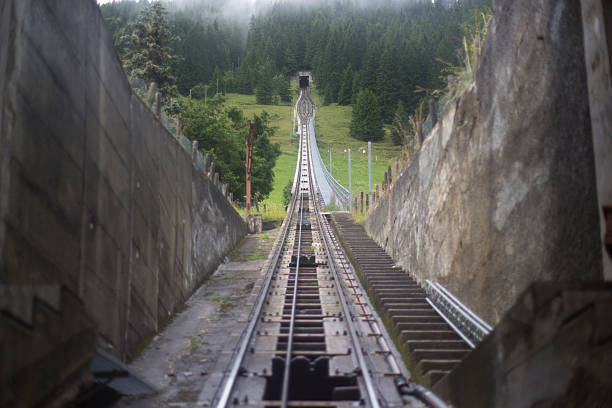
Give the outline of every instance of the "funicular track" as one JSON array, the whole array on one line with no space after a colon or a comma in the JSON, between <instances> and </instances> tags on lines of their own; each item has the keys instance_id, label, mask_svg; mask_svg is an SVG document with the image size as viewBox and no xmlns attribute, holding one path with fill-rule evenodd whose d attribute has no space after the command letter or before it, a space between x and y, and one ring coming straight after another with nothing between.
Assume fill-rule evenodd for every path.
<instances>
[{"instance_id":1,"label":"funicular track","mask_svg":"<svg viewBox=\"0 0 612 408\"><path fill-rule=\"evenodd\" d=\"M248 323L223 382L211 402L218 408L234 405L266 407L344 407L360 405L374 408L383 407L422 406L445 407L444 403L427 390L410 382L380 324L333 234L327 218L322 212L311 171L312 165L309 148L308 127L314 108L307 89L303 89L297 104L300 128L300 146L292 199L269 263L254 307L249 316Z\"/></svg>"}]
</instances>

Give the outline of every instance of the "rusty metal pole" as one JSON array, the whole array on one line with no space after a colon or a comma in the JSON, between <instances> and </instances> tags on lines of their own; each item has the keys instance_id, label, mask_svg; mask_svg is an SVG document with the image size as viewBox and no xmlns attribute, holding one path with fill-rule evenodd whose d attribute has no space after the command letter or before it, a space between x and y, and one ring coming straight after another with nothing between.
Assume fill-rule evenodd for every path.
<instances>
[{"instance_id":1,"label":"rusty metal pole","mask_svg":"<svg viewBox=\"0 0 612 408\"><path fill-rule=\"evenodd\" d=\"M251 214L251 178L252 156L252 150L254 138L254 125L251 121L249 132L246 143L246 214L249 215Z\"/></svg>"}]
</instances>

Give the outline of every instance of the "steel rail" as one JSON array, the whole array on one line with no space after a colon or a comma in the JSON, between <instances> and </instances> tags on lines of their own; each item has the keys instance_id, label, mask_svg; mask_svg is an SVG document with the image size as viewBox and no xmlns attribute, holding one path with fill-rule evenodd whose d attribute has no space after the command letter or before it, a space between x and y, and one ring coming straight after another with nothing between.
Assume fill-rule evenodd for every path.
<instances>
[{"instance_id":1,"label":"steel rail","mask_svg":"<svg viewBox=\"0 0 612 408\"><path fill-rule=\"evenodd\" d=\"M299 224L298 239L298 247L296 263L292 303L288 338L285 363L281 396L281 404L282 408L287 408L289 392L289 383L291 360L293 341L297 295L301 248L302 223L303 219L303 195L300 191L300 211Z\"/></svg>"},{"instance_id":2,"label":"steel rail","mask_svg":"<svg viewBox=\"0 0 612 408\"><path fill-rule=\"evenodd\" d=\"M325 251L329 260L329 266L336 284L338 296L345 316L349 331L356 353L357 358L366 387L367 396L371 408L380 408L380 406L370 371L360 342L357 333L355 326L352 319L353 315L350 310L344 291L346 287L343 280L341 279L331 256L331 252L329 246L327 234L324 233L321 223L319 209L315 205L315 217L318 225L323 237L323 242Z\"/></svg>"},{"instance_id":3,"label":"steel rail","mask_svg":"<svg viewBox=\"0 0 612 408\"><path fill-rule=\"evenodd\" d=\"M347 324L359 366L365 383L367 397L371 408L380 408L376 390L365 355L357 334L357 330L353 322L353 317L344 292L346 289L344 282L340 277L334 261L328 240L329 239L323 228L321 221L321 215L318 205L315 204L315 219L317 223L318 229L321 233L323 245L336 286L338 295ZM309 178L311 192L315 192L312 178ZM309 163L313 159L309 154ZM309 147L308 152L312 151Z\"/></svg>"},{"instance_id":4,"label":"steel rail","mask_svg":"<svg viewBox=\"0 0 612 408\"><path fill-rule=\"evenodd\" d=\"M280 255L284 246L292 219L297 199L297 195L293 194L290 204L289 215L284 221L274 254L269 265L265 277L264 283L261 287L257 296L258 299L256 305L249 315L249 322L247 327L243 334L243 339L233 360L232 366L223 386L221 394L215 406L217 408L226 408L227 406L248 347L252 339L258 319L262 310L269 291L273 276L279 263ZM300 147L299 156L303 154L304 147L300 138ZM300 173L300 167L298 166L295 171Z\"/></svg>"},{"instance_id":5,"label":"steel rail","mask_svg":"<svg viewBox=\"0 0 612 408\"><path fill-rule=\"evenodd\" d=\"M296 305L297 301L297 292L299 276L299 272L301 249L301 244L302 232L304 196L300 188L299 193L300 198L299 217L299 227L295 229L298 236L298 241L296 261L293 294L290 318L290 322L286 354L283 379L281 398L281 408L288 408L289 389L289 383L294 330ZM310 168L308 168L308 177L310 180ZM309 152L308 146L306 146L306 152ZM299 167L301 173L301 163ZM305 154L302 150L301 155Z\"/></svg>"}]
</instances>

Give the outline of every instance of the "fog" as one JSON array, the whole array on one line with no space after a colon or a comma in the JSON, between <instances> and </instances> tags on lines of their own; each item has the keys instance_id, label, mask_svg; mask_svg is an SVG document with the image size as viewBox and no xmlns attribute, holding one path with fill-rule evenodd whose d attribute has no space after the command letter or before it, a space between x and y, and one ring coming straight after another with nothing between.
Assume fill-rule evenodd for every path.
<instances>
[{"instance_id":1,"label":"fog","mask_svg":"<svg viewBox=\"0 0 612 408\"><path fill-rule=\"evenodd\" d=\"M215 10L217 14L228 20L237 22L246 25L248 24L252 16L264 11L273 5L278 3L285 4L292 4L302 7L316 7L328 4L343 4L364 8L398 7L421 2L430 1L435 2L432 0L161 0L167 5L169 9L175 8L188 8L194 10L200 8L203 10ZM97 0L99 4L107 3L120 0ZM435 0L438 1L451 2L457 0Z\"/></svg>"}]
</instances>

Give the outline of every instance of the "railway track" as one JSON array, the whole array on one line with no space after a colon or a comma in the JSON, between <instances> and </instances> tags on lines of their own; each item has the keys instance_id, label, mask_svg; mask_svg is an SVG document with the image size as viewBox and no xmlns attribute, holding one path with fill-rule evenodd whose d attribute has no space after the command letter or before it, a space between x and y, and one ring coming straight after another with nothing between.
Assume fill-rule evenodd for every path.
<instances>
[{"instance_id":1,"label":"railway track","mask_svg":"<svg viewBox=\"0 0 612 408\"><path fill-rule=\"evenodd\" d=\"M267 407L345 407L360 405L374 408L385 407L427 406L444 407L444 403L427 390L407 380L408 374L402 366L392 345L333 234L327 217L322 212L313 178L307 126L315 110L308 89L304 89L296 105L299 116L300 146L292 199L276 245L269 259L267 270L244 332L222 383L211 400L211 405L222 408L232 405Z\"/></svg>"}]
</instances>

